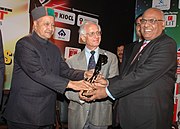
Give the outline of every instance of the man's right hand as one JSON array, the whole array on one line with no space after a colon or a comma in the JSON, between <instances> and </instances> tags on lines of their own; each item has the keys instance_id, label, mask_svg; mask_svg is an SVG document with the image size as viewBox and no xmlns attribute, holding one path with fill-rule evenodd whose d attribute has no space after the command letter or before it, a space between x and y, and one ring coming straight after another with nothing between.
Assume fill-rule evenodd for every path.
<instances>
[{"instance_id":1,"label":"man's right hand","mask_svg":"<svg viewBox=\"0 0 180 129\"><path fill-rule=\"evenodd\" d=\"M93 86L91 85L92 84L84 80L80 80L82 81L69 81L69 82L66 88L68 88L72 89L76 91L87 90L92 90L93 88Z\"/></svg>"}]
</instances>

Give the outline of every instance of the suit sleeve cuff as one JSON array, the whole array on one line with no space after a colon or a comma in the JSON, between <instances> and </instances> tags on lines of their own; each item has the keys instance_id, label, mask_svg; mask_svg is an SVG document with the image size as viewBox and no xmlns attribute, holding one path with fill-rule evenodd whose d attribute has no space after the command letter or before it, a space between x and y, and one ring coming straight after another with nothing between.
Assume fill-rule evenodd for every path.
<instances>
[{"instance_id":1,"label":"suit sleeve cuff","mask_svg":"<svg viewBox=\"0 0 180 129\"><path fill-rule=\"evenodd\" d=\"M106 92L109 97L114 100L115 100L115 99L109 91L107 87L106 88Z\"/></svg>"}]
</instances>

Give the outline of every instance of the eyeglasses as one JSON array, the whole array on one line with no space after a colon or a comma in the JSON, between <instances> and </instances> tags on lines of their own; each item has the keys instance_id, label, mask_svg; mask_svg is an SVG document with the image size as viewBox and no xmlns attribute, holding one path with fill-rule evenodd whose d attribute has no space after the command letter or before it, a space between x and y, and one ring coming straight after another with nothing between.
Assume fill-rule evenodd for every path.
<instances>
[{"instance_id":1,"label":"eyeglasses","mask_svg":"<svg viewBox=\"0 0 180 129\"><path fill-rule=\"evenodd\" d=\"M137 22L139 23L136 23L135 22L136 26L140 26L141 23Z\"/></svg>"},{"instance_id":2,"label":"eyeglasses","mask_svg":"<svg viewBox=\"0 0 180 129\"><path fill-rule=\"evenodd\" d=\"M102 32L100 31L95 31L97 32L93 32L85 33L90 37L92 37L96 35L97 36L101 36Z\"/></svg>"},{"instance_id":3,"label":"eyeglasses","mask_svg":"<svg viewBox=\"0 0 180 129\"><path fill-rule=\"evenodd\" d=\"M165 21L163 20L162 20L158 19L160 20L154 19L142 19L140 20L141 24L146 24L148 22L151 24L155 24L159 21Z\"/></svg>"}]
</instances>

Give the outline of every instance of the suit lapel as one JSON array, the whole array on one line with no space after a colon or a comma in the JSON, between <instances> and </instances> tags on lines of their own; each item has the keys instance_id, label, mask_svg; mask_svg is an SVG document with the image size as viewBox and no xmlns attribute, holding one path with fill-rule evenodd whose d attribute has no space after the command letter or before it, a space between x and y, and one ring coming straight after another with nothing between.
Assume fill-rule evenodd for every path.
<instances>
[{"instance_id":1,"label":"suit lapel","mask_svg":"<svg viewBox=\"0 0 180 129\"><path fill-rule=\"evenodd\" d=\"M106 55L106 51L102 49L99 48L99 54L103 54Z\"/></svg>"},{"instance_id":2,"label":"suit lapel","mask_svg":"<svg viewBox=\"0 0 180 129\"><path fill-rule=\"evenodd\" d=\"M99 54L107 55L106 50L100 49L99 47ZM102 65L101 70L102 71L104 71L105 67L103 67L107 65L105 64L106 65Z\"/></svg>"},{"instance_id":3,"label":"suit lapel","mask_svg":"<svg viewBox=\"0 0 180 129\"><path fill-rule=\"evenodd\" d=\"M131 66L131 63L134 58L138 52L140 48L143 43L143 41L142 41L140 42L139 42L135 44L131 55L129 59L128 60L127 64L122 72L122 77L126 75L126 72L127 74Z\"/></svg>"},{"instance_id":4,"label":"suit lapel","mask_svg":"<svg viewBox=\"0 0 180 129\"><path fill-rule=\"evenodd\" d=\"M77 62L83 69L87 70L87 63L85 62L87 62L85 54L85 49L83 49L83 50L80 54L77 60ZM106 54L106 51L99 48L99 54ZM102 66L102 68L103 68L103 67Z\"/></svg>"},{"instance_id":5,"label":"suit lapel","mask_svg":"<svg viewBox=\"0 0 180 129\"><path fill-rule=\"evenodd\" d=\"M85 62L87 62L85 54L85 50L83 48L83 50L80 54L78 58L77 63L85 70L87 70L87 63Z\"/></svg>"},{"instance_id":6,"label":"suit lapel","mask_svg":"<svg viewBox=\"0 0 180 129\"><path fill-rule=\"evenodd\" d=\"M136 44L135 44L134 48L132 52L132 54L128 62L128 64L130 64L136 55L139 51L143 43L144 42L140 42Z\"/></svg>"},{"instance_id":7,"label":"suit lapel","mask_svg":"<svg viewBox=\"0 0 180 129\"><path fill-rule=\"evenodd\" d=\"M131 71L136 67L137 63L138 60L136 60L140 57L136 57L138 58L131 64L131 62L135 56L137 52L138 52L140 48L143 43L143 41L139 42L141 43L138 43L135 45L133 50L132 55L129 60L126 67L125 68L125 69L122 74L122 76L124 76ZM147 45L140 53L141 55L143 54L147 55L142 57L145 57L140 59L146 60L146 59L153 47L156 43L157 42L162 38L163 38L165 34L163 32L159 37L155 39L150 41ZM141 60L141 63L145 62Z\"/></svg>"}]
</instances>

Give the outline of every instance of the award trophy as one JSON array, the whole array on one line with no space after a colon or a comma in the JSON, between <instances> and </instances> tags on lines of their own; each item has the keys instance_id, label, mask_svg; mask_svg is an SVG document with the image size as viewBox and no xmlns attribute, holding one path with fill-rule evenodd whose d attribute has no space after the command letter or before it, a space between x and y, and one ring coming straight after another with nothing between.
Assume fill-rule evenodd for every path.
<instances>
[{"instance_id":1,"label":"award trophy","mask_svg":"<svg viewBox=\"0 0 180 129\"><path fill-rule=\"evenodd\" d=\"M95 81L101 69L102 65L105 65L107 63L108 59L109 58L105 55L101 54L99 54L99 57L97 63L95 67L94 73L93 73L92 77L86 80L87 81L91 83L95 82L94 81L94 79ZM84 96L85 96L84 93L89 91L85 90L84 90L82 94ZM89 97L91 96L87 96L85 97Z\"/></svg>"}]
</instances>

